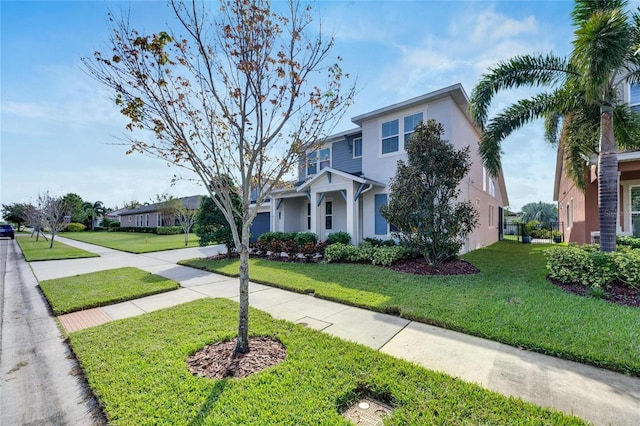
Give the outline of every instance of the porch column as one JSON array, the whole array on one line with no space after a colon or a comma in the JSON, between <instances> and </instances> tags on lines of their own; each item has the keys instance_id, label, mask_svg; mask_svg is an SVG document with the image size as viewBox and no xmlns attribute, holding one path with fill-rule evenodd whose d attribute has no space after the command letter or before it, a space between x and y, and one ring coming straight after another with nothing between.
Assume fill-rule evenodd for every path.
<instances>
[{"instance_id":1,"label":"porch column","mask_svg":"<svg viewBox=\"0 0 640 426\"><path fill-rule=\"evenodd\" d=\"M318 194L315 190L312 190L310 194L311 214L311 224L310 231L316 234L320 240L321 235L318 225L318 211L319 207L317 206Z\"/></svg>"},{"instance_id":2,"label":"porch column","mask_svg":"<svg viewBox=\"0 0 640 426\"><path fill-rule=\"evenodd\" d=\"M354 202L354 196L353 183L347 187L346 192L346 225L347 231L351 236L353 245L359 245L359 237L357 234L357 218L356 214L357 212L355 206L357 203Z\"/></svg>"}]
</instances>

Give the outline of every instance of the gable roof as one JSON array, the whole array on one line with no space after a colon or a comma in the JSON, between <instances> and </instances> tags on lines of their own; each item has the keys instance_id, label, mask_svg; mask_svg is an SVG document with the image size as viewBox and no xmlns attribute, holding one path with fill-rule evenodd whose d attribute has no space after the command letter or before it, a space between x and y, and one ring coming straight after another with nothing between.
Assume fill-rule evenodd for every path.
<instances>
[{"instance_id":1,"label":"gable roof","mask_svg":"<svg viewBox=\"0 0 640 426\"><path fill-rule=\"evenodd\" d=\"M304 182L296 188L297 193L303 191L314 184L316 182L323 177L331 173L359 183L366 184L370 184L374 186L385 187L385 184L360 176L331 168L328 167L323 169L318 173L308 180Z\"/></svg>"},{"instance_id":2,"label":"gable roof","mask_svg":"<svg viewBox=\"0 0 640 426\"><path fill-rule=\"evenodd\" d=\"M468 111L469 99L460 82L455 84L426 94L425 94L394 104L357 116L352 118L352 122L361 127L363 122L379 117L390 113L425 103L432 102L449 97L451 97L471 122L471 117Z\"/></svg>"}]
</instances>

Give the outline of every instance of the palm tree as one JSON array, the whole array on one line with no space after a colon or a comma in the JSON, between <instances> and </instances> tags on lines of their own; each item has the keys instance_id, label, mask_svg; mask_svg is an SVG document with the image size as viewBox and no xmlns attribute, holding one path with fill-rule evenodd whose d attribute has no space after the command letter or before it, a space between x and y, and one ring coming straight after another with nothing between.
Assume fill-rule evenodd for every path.
<instances>
[{"instance_id":1,"label":"palm tree","mask_svg":"<svg viewBox=\"0 0 640 426\"><path fill-rule=\"evenodd\" d=\"M96 219L101 216L103 216L106 212L103 202L97 201L93 203L87 202L83 203L83 207L86 212L90 215L91 219L91 230L93 230L95 226Z\"/></svg>"},{"instance_id":2,"label":"palm tree","mask_svg":"<svg viewBox=\"0 0 640 426\"><path fill-rule=\"evenodd\" d=\"M501 63L484 75L473 91L469 110L475 122L484 132L480 142L480 154L490 174L497 175L500 168L500 144L508 135L529 121L540 118L545 118L547 140L555 141L560 126L560 141L570 173L579 186L583 186L584 163L580 155L597 149L598 163L599 218L602 251L615 251L616 226L618 199L617 146L634 147L640 143L640 119L622 100L620 89L626 84L640 81L640 57L635 55L640 39L640 15L637 9L628 13L626 0L577 0L572 15L574 30L573 50L567 59L553 55L522 55ZM488 109L494 95L504 89L535 86L550 89L531 98L518 101L488 121Z\"/></svg>"}]
</instances>

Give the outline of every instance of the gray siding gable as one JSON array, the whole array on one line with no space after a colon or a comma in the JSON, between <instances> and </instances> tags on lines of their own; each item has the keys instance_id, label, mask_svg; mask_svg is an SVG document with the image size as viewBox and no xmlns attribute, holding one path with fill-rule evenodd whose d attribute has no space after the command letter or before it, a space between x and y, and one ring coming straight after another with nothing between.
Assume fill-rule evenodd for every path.
<instances>
[{"instance_id":1,"label":"gray siding gable","mask_svg":"<svg viewBox=\"0 0 640 426\"><path fill-rule=\"evenodd\" d=\"M332 168L338 170L353 174L362 173L362 158L353 158L353 140L357 137L361 137L361 135L357 135L355 136L348 136L343 140L338 142L334 142L332 146Z\"/></svg>"}]
</instances>

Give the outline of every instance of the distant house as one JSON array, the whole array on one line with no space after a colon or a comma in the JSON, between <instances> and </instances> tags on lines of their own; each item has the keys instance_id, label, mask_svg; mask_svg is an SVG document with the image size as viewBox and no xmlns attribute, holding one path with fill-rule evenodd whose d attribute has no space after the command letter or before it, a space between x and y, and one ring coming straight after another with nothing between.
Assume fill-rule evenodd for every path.
<instances>
[{"instance_id":1,"label":"distant house","mask_svg":"<svg viewBox=\"0 0 640 426\"><path fill-rule=\"evenodd\" d=\"M457 84L354 117L352 121L357 128L327 137L322 145L300 157L298 181L289 188L270 193L269 210L259 213L258 220L264 230L291 232L309 231L316 233L322 241L331 233L342 231L349 233L355 245L367 237L391 238L392 229L378 209L387 203L389 195L389 183L395 174L398 160L407 160L406 143L418 122L434 119L444 126L444 137L458 149L469 146L472 166L468 175L460 185L461 199L471 201L479 212L480 224L469 237L463 250L469 251L498 241L504 206L509 205L503 176L491 177L483 167L478 151L480 132L473 124L468 112L469 100L462 86Z\"/></svg>"},{"instance_id":2,"label":"distant house","mask_svg":"<svg viewBox=\"0 0 640 426\"><path fill-rule=\"evenodd\" d=\"M554 199L558 204L559 220L565 223L565 232L564 236L566 241L578 243L599 242L598 180L597 175L597 158L593 156L587 160L586 183L585 191L581 191L565 173L562 150L559 146L557 155L554 188ZM619 204L616 212L617 222L617 234L622 235L634 235L640 237L640 151L618 152L618 174L619 178L618 191ZM624 102L629 102L633 110L640 112L640 84L628 84L623 91Z\"/></svg>"},{"instance_id":3,"label":"distant house","mask_svg":"<svg viewBox=\"0 0 640 426\"><path fill-rule=\"evenodd\" d=\"M121 227L150 228L155 228L163 226L175 226L176 222L175 218L163 218L161 211L161 203L157 203L138 207L133 209L128 209L121 211L119 215ZM195 210L199 208L202 197L201 195L193 195L195 196L184 197L178 199L187 210Z\"/></svg>"}]
</instances>

